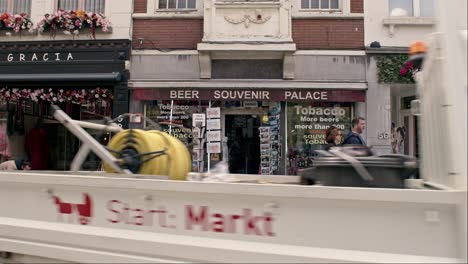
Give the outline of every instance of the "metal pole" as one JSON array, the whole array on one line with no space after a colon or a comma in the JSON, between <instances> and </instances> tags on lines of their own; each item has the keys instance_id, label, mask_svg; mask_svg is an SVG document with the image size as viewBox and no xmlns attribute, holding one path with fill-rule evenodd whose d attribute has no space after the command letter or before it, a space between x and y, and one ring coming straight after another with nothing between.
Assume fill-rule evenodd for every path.
<instances>
[{"instance_id":1,"label":"metal pole","mask_svg":"<svg viewBox=\"0 0 468 264\"><path fill-rule=\"evenodd\" d=\"M171 135L172 127L173 110L173 100L171 100L171 105L170 114L170 118L169 131L169 135Z\"/></svg>"},{"instance_id":2,"label":"metal pole","mask_svg":"<svg viewBox=\"0 0 468 264\"><path fill-rule=\"evenodd\" d=\"M284 144L284 148L285 150L283 156L284 154L284 175L289 175L287 174L288 170L288 132L289 134L288 125L288 114L287 110L288 110L287 106L287 102L285 100L284 107L285 119L283 131L285 131L284 136L285 139ZM281 102L280 105L281 107Z\"/></svg>"},{"instance_id":3,"label":"metal pole","mask_svg":"<svg viewBox=\"0 0 468 264\"><path fill-rule=\"evenodd\" d=\"M63 111L59 107L54 105L53 107L54 111L53 115L55 119L62 123L66 128L83 142L82 146L90 149L100 158L105 162L109 164L115 171L122 173L129 174L133 174L127 169L123 169L119 167L117 163L117 159L98 142L81 127L76 123ZM81 164L74 163L74 168L81 167ZM78 152L82 154L86 153L86 149Z\"/></svg>"},{"instance_id":4,"label":"metal pole","mask_svg":"<svg viewBox=\"0 0 468 264\"><path fill-rule=\"evenodd\" d=\"M73 123L75 123L81 127L86 128L97 130L101 130L111 132L117 133L123 131L123 128L122 128L118 126L114 123L108 124L110 125L105 125L88 122L85 121L73 120Z\"/></svg>"},{"instance_id":5,"label":"metal pole","mask_svg":"<svg viewBox=\"0 0 468 264\"><path fill-rule=\"evenodd\" d=\"M207 172L210 173L210 167L211 159L211 155L208 148L207 149L207 154L208 158L207 163L208 169L207 167ZM209 108L211 108L211 99L209 102Z\"/></svg>"}]
</instances>

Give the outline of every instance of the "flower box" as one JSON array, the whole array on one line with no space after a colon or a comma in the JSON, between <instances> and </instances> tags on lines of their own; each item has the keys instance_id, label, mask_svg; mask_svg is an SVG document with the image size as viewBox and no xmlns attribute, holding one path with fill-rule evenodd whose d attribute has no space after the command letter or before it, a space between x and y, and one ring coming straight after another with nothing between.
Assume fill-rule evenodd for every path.
<instances>
[{"instance_id":1,"label":"flower box","mask_svg":"<svg viewBox=\"0 0 468 264\"><path fill-rule=\"evenodd\" d=\"M44 18L37 24L37 29L39 33L48 32L53 35L59 32L69 35L79 35L82 30L88 30L92 35L95 39L95 34L98 30L102 32L109 32L109 23L105 17L101 14L89 12L89 13L82 11L69 11L59 10L54 14L45 14Z\"/></svg>"},{"instance_id":2,"label":"flower box","mask_svg":"<svg viewBox=\"0 0 468 264\"><path fill-rule=\"evenodd\" d=\"M31 33L34 32L34 27L33 23L29 17L26 13L16 14L13 15L5 12L0 14L0 30L5 31L6 35L19 34L21 34L21 32L27 32Z\"/></svg>"}]
</instances>

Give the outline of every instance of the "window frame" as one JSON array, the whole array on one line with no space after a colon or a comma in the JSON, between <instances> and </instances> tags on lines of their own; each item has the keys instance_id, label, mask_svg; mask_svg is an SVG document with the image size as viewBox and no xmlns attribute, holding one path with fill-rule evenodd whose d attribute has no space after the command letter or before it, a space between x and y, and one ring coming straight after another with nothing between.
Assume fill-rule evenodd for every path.
<instances>
[{"instance_id":1,"label":"window frame","mask_svg":"<svg viewBox=\"0 0 468 264\"><path fill-rule=\"evenodd\" d=\"M16 14L25 13L29 15L30 17L31 13L32 0L29 0L29 10L25 11L27 12L23 11L15 12L15 5L16 1L14 0L5 0L7 4L7 8L6 10L2 12L0 10L0 14L1 13L5 12L10 13L14 15Z\"/></svg>"},{"instance_id":2,"label":"window frame","mask_svg":"<svg viewBox=\"0 0 468 264\"><path fill-rule=\"evenodd\" d=\"M159 5L161 0L156 0L155 3L155 11L158 12L191 12L198 11L198 9L197 5L198 1L196 0L192 0L195 1L195 7L193 8L177 8L178 5L180 0L173 0L171 1L175 1L176 5L176 8L169 8L169 3L171 0L165 0L167 8L160 8ZM190 0L185 0L188 7L188 1Z\"/></svg>"},{"instance_id":3,"label":"window frame","mask_svg":"<svg viewBox=\"0 0 468 264\"><path fill-rule=\"evenodd\" d=\"M428 16L422 16L421 13L421 2L425 0L410 0L412 3L412 15L408 15L407 17L413 17L430 18L435 17L436 7L434 6L433 8L434 12L432 15ZM388 16L391 17L392 17L391 15L390 4L392 0L388 0L387 4L388 8ZM435 1L433 1L433 5L435 5Z\"/></svg>"},{"instance_id":4,"label":"window frame","mask_svg":"<svg viewBox=\"0 0 468 264\"><path fill-rule=\"evenodd\" d=\"M86 10L84 9L85 3L86 0L76 0L74 1L78 1L77 9L72 11L83 10L86 12L96 12L94 11ZM103 12L99 12L99 13L104 15L105 14L107 9L106 0L100 0L104 2L104 5ZM59 5L60 0L56 0L56 10L61 9ZM68 10L67 10L65 11L70 11Z\"/></svg>"},{"instance_id":5,"label":"window frame","mask_svg":"<svg viewBox=\"0 0 468 264\"><path fill-rule=\"evenodd\" d=\"M338 2L338 7L337 9L333 8L321 8L322 0L318 0L319 6L319 8L310 8L312 7L307 8L303 8L302 5L302 0L298 0L298 9L299 11L314 12L332 12L334 13L343 12L343 0L337 0ZM328 0L329 7L330 5L331 7L331 1L334 1L332 0ZM311 6L311 1L314 1L312 0L306 0L309 1L309 6Z\"/></svg>"}]
</instances>

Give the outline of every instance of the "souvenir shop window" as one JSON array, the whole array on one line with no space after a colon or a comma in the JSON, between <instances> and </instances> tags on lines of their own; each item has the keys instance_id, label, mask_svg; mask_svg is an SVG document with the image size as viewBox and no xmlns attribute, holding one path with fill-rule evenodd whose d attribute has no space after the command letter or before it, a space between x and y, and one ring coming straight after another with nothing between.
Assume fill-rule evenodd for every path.
<instances>
[{"instance_id":1,"label":"souvenir shop window","mask_svg":"<svg viewBox=\"0 0 468 264\"><path fill-rule=\"evenodd\" d=\"M200 101L196 100L192 101L183 101L160 100L156 101L148 101L145 105L145 116L147 120L145 122L145 128L159 130L167 133L179 139L188 146L190 146L192 142L192 115L195 113L205 113L209 103L208 101ZM171 107L172 109L172 115L171 112Z\"/></svg>"},{"instance_id":2,"label":"souvenir shop window","mask_svg":"<svg viewBox=\"0 0 468 264\"><path fill-rule=\"evenodd\" d=\"M351 130L351 123L353 108L353 103L295 103L289 102L287 105L287 143L288 157L287 159L288 175L297 175L297 170L300 169L310 167L312 162L312 157L316 156L315 150L319 150L324 149L327 144L325 140L325 135L326 129L332 125L340 129L345 137Z\"/></svg>"},{"instance_id":3,"label":"souvenir shop window","mask_svg":"<svg viewBox=\"0 0 468 264\"><path fill-rule=\"evenodd\" d=\"M268 114L263 116L262 118L260 127L258 128L259 132L260 144L260 174L265 175L270 175L281 174L280 169L281 151L282 147L280 131L281 131L281 102L275 102L277 103L270 102L269 107Z\"/></svg>"}]
</instances>

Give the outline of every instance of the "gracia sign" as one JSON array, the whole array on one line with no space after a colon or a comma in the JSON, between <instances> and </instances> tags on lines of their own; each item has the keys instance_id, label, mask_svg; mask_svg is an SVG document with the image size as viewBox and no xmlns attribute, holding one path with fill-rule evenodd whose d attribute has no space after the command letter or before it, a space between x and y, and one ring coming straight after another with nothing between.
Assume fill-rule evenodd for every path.
<instances>
[{"instance_id":1,"label":"gracia sign","mask_svg":"<svg viewBox=\"0 0 468 264\"><path fill-rule=\"evenodd\" d=\"M4 60L7 62L26 62L26 61L30 62L41 61L45 62L50 61L67 61L74 60L73 54L70 52L63 52L65 53L57 52L46 52L44 53L9 53Z\"/></svg>"}]
</instances>

